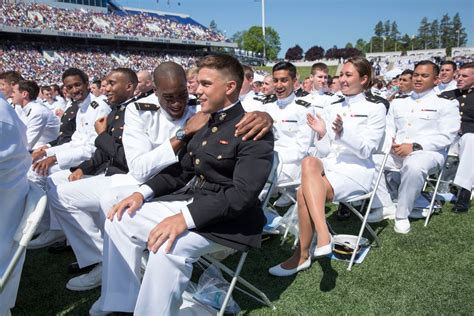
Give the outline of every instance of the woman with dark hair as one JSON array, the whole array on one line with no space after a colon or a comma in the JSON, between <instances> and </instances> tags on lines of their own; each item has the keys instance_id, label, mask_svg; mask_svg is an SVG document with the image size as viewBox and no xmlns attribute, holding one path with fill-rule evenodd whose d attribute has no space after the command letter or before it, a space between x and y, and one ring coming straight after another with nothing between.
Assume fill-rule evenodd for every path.
<instances>
[{"instance_id":1,"label":"woman with dark hair","mask_svg":"<svg viewBox=\"0 0 474 316\"><path fill-rule=\"evenodd\" d=\"M310 267L312 258L321 257L332 253L332 238L327 227L325 215L325 202L344 200L370 191L375 168L372 156L382 140L385 128L385 107L378 98L365 94L365 90L371 88L371 66L366 59L357 57L347 60L344 64L339 76L341 87L344 98L334 102L328 108L324 117L308 115L308 124L317 134L316 145L325 158L307 157L302 161L302 170L301 185L297 192L299 227L299 244L292 257L280 264L269 269L269 273L276 276L288 276ZM310 249L315 231L317 235L316 249ZM331 123L331 129L326 128L327 123Z\"/></svg>"}]
</instances>

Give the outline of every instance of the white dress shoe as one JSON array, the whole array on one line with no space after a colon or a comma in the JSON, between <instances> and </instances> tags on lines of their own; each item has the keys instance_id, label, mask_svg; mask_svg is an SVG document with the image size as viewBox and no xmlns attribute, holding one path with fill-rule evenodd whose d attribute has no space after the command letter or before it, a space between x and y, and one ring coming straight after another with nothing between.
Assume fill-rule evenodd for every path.
<instances>
[{"instance_id":1,"label":"white dress shoe","mask_svg":"<svg viewBox=\"0 0 474 316\"><path fill-rule=\"evenodd\" d=\"M100 309L101 303L101 299L99 298L98 300L94 302L89 311L89 315L92 316L102 316L109 315L112 313L108 312L105 312Z\"/></svg>"},{"instance_id":2,"label":"white dress shoe","mask_svg":"<svg viewBox=\"0 0 474 316\"><path fill-rule=\"evenodd\" d=\"M291 269L285 269L279 264L273 267L272 267L268 270L269 274L276 276L282 277L286 276L290 276L297 273L298 272L307 269L311 266L311 255L307 260L295 268Z\"/></svg>"},{"instance_id":3,"label":"white dress shoe","mask_svg":"<svg viewBox=\"0 0 474 316\"><path fill-rule=\"evenodd\" d=\"M394 228L395 232L402 234L407 234L410 230L410 224L409 219L395 219L395 224Z\"/></svg>"},{"instance_id":4,"label":"white dress shoe","mask_svg":"<svg viewBox=\"0 0 474 316\"><path fill-rule=\"evenodd\" d=\"M279 207L286 207L294 203L293 202L286 194L282 194L274 203L274 206Z\"/></svg>"},{"instance_id":5,"label":"white dress shoe","mask_svg":"<svg viewBox=\"0 0 474 316\"><path fill-rule=\"evenodd\" d=\"M67 282L66 288L73 291L83 291L93 289L100 286L101 284L102 264L98 264L98 265L94 267L91 271L87 273L71 279Z\"/></svg>"},{"instance_id":6,"label":"white dress shoe","mask_svg":"<svg viewBox=\"0 0 474 316\"><path fill-rule=\"evenodd\" d=\"M390 205L392 206L376 208L372 209L368 217L367 222L372 223L376 223L384 220L385 219L395 219L396 209L395 205Z\"/></svg>"},{"instance_id":7,"label":"white dress shoe","mask_svg":"<svg viewBox=\"0 0 474 316\"><path fill-rule=\"evenodd\" d=\"M36 238L28 243L27 249L38 249L46 247L51 245L57 242L65 241L67 239L66 238L63 232L59 230L50 230L43 232Z\"/></svg>"},{"instance_id":8,"label":"white dress shoe","mask_svg":"<svg viewBox=\"0 0 474 316\"><path fill-rule=\"evenodd\" d=\"M331 235L330 239L330 243L321 247L317 247L317 245L312 253L312 258L314 259L326 256L332 253L334 241L333 243L333 238Z\"/></svg>"}]
</instances>

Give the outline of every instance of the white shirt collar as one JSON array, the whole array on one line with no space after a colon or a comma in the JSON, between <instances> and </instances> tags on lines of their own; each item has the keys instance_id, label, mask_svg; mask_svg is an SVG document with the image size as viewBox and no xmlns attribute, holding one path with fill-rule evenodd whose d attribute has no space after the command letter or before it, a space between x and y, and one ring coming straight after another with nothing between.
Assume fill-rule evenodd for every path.
<instances>
[{"instance_id":1,"label":"white shirt collar","mask_svg":"<svg viewBox=\"0 0 474 316\"><path fill-rule=\"evenodd\" d=\"M420 93L416 93L414 90L413 93L411 95L412 99L416 100L424 97L432 93L434 93L434 91L433 89L429 89L429 90Z\"/></svg>"},{"instance_id":2,"label":"white shirt collar","mask_svg":"<svg viewBox=\"0 0 474 316\"><path fill-rule=\"evenodd\" d=\"M276 102L276 104L280 107L284 107L291 103L296 97L294 93L289 93L291 94L287 97L283 99L278 99Z\"/></svg>"},{"instance_id":3,"label":"white shirt collar","mask_svg":"<svg viewBox=\"0 0 474 316\"><path fill-rule=\"evenodd\" d=\"M351 104L362 100L365 99L365 96L364 92L361 92L361 93L354 95L349 95L351 96L344 95L345 100L344 102L348 104Z\"/></svg>"},{"instance_id":4,"label":"white shirt collar","mask_svg":"<svg viewBox=\"0 0 474 316\"><path fill-rule=\"evenodd\" d=\"M311 93L313 95L320 95L318 96L324 95L325 92L324 89L319 89L321 90L312 90Z\"/></svg>"}]
</instances>

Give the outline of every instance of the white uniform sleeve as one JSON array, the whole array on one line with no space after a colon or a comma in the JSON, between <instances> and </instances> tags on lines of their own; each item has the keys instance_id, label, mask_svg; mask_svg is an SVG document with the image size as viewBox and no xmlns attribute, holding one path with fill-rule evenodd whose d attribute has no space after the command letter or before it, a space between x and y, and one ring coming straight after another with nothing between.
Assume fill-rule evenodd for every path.
<instances>
[{"instance_id":1,"label":"white uniform sleeve","mask_svg":"<svg viewBox=\"0 0 474 316\"><path fill-rule=\"evenodd\" d=\"M143 183L147 181L152 176L158 173L166 167L178 161L170 142L168 138L160 145L155 148L149 138L145 130L146 126L141 118L139 113L133 105L126 108L125 123L123 134L123 141L129 172L138 182Z\"/></svg>"},{"instance_id":2,"label":"white uniform sleeve","mask_svg":"<svg viewBox=\"0 0 474 316\"><path fill-rule=\"evenodd\" d=\"M340 142L343 144L358 157L362 159L369 159L379 146L385 131L386 123L386 110L383 104L377 103L372 105L373 109L369 114L365 126L358 126L361 130L353 131L349 131L343 130L342 134L338 139L336 136L336 142Z\"/></svg>"},{"instance_id":3,"label":"white uniform sleeve","mask_svg":"<svg viewBox=\"0 0 474 316\"><path fill-rule=\"evenodd\" d=\"M32 150L40 138L46 127L48 118L46 112L38 112L40 113L30 114L33 116L28 120L27 127L27 131L26 131L28 146L28 150Z\"/></svg>"},{"instance_id":4,"label":"white uniform sleeve","mask_svg":"<svg viewBox=\"0 0 474 316\"><path fill-rule=\"evenodd\" d=\"M297 132L295 136L295 144L283 152L280 153L282 158L282 162L285 164L295 163L299 164L303 158L307 155L309 148L314 139L314 133L312 129L308 126L306 117L307 113L314 115L314 107L309 107L305 111L301 111L298 124L299 124Z\"/></svg>"},{"instance_id":5,"label":"white uniform sleeve","mask_svg":"<svg viewBox=\"0 0 474 316\"><path fill-rule=\"evenodd\" d=\"M423 150L432 151L438 151L443 149L450 145L455 139L456 135L460 128L460 122L461 120L458 107L458 100L450 100L450 102L440 107L440 116L438 120L438 125L436 129L437 133L430 137L428 136L419 141L419 143L423 148Z\"/></svg>"}]
</instances>

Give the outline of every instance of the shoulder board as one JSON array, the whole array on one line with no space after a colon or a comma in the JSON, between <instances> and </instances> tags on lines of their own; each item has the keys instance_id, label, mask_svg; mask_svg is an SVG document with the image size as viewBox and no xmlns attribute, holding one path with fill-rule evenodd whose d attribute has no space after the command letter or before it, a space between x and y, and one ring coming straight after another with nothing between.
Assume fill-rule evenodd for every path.
<instances>
[{"instance_id":1,"label":"shoulder board","mask_svg":"<svg viewBox=\"0 0 474 316\"><path fill-rule=\"evenodd\" d=\"M398 95L394 98L397 99L401 99L406 98L410 95L402 94L400 95Z\"/></svg>"},{"instance_id":2,"label":"shoulder board","mask_svg":"<svg viewBox=\"0 0 474 316\"><path fill-rule=\"evenodd\" d=\"M253 100L260 101L258 102L262 102L266 99L263 97L255 96L257 97L253 97Z\"/></svg>"},{"instance_id":3,"label":"shoulder board","mask_svg":"<svg viewBox=\"0 0 474 316\"><path fill-rule=\"evenodd\" d=\"M92 101L90 104L90 106L94 109L96 109L99 105L96 101Z\"/></svg>"},{"instance_id":4,"label":"shoulder board","mask_svg":"<svg viewBox=\"0 0 474 316\"><path fill-rule=\"evenodd\" d=\"M381 103L388 109L390 106L390 102L382 97L375 95L366 94L366 100L370 102L377 103Z\"/></svg>"},{"instance_id":5,"label":"shoulder board","mask_svg":"<svg viewBox=\"0 0 474 316\"><path fill-rule=\"evenodd\" d=\"M329 96L333 96L335 94L331 92L325 92L324 94Z\"/></svg>"},{"instance_id":6,"label":"shoulder board","mask_svg":"<svg viewBox=\"0 0 474 316\"><path fill-rule=\"evenodd\" d=\"M146 111L157 111L160 107L160 106L155 104L149 103L143 103L135 102L135 105L137 110Z\"/></svg>"},{"instance_id":7,"label":"shoulder board","mask_svg":"<svg viewBox=\"0 0 474 316\"><path fill-rule=\"evenodd\" d=\"M335 101L331 102L331 104L334 104L339 103L344 101L346 99L343 97L339 96L339 99Z\"/></svg>"},{"instance_id":8,"label":"shoulder board","mask_svg":"<svg viewBox=\"0 0 474 316\"><path fill-rule=\"evenodd\" d=\"M308 92L303 90L302 94L301 92L300 95L302 97L309 95L309 93Z\"/></svg>"},{"instance_id":9,"label":"shoulder board","mask_svg":"<svg viewBox=\"0 0 474 316\"><path fill-rule=\"evenodd\" d=\"M272 95L267 96L263 101L263 104L271 103L276 101L277 99L277 97L276 96L272 94Z\"/></svg>"},{"instance_id":10,"label":"shoulder board","mask_svg":"<svg viewBox=\"0 0 474 316\"><path fill-rule=\"evenodd\" d=\"M437 95L437 97L446 99L451 100L455 99L456 96L455 95L452 91L448 91ZM449 93L450 92L452 93Z\"/></svg>"},{"instance_id":11,"label":"shoulder board","mask_svg":"<svg viewBox=\"0 0 474 316\"><path fill-rule=\"evenodd\" d=\"M305 107L307 107L311 106L311 103L300 99L299 99L295 101L296 104L301 105Z\"/></svg>"},{"instance_id":12,"label":"shoulder board","mask_svg":"<svg viewBox=\"0 0 474 316\"><path fill-rule=\"evenodd\" d=\"M197 98L193 99L189 99L188 102L188 106L195 106L199 104L199 102Z\"/></svg>"}]
</instances>

